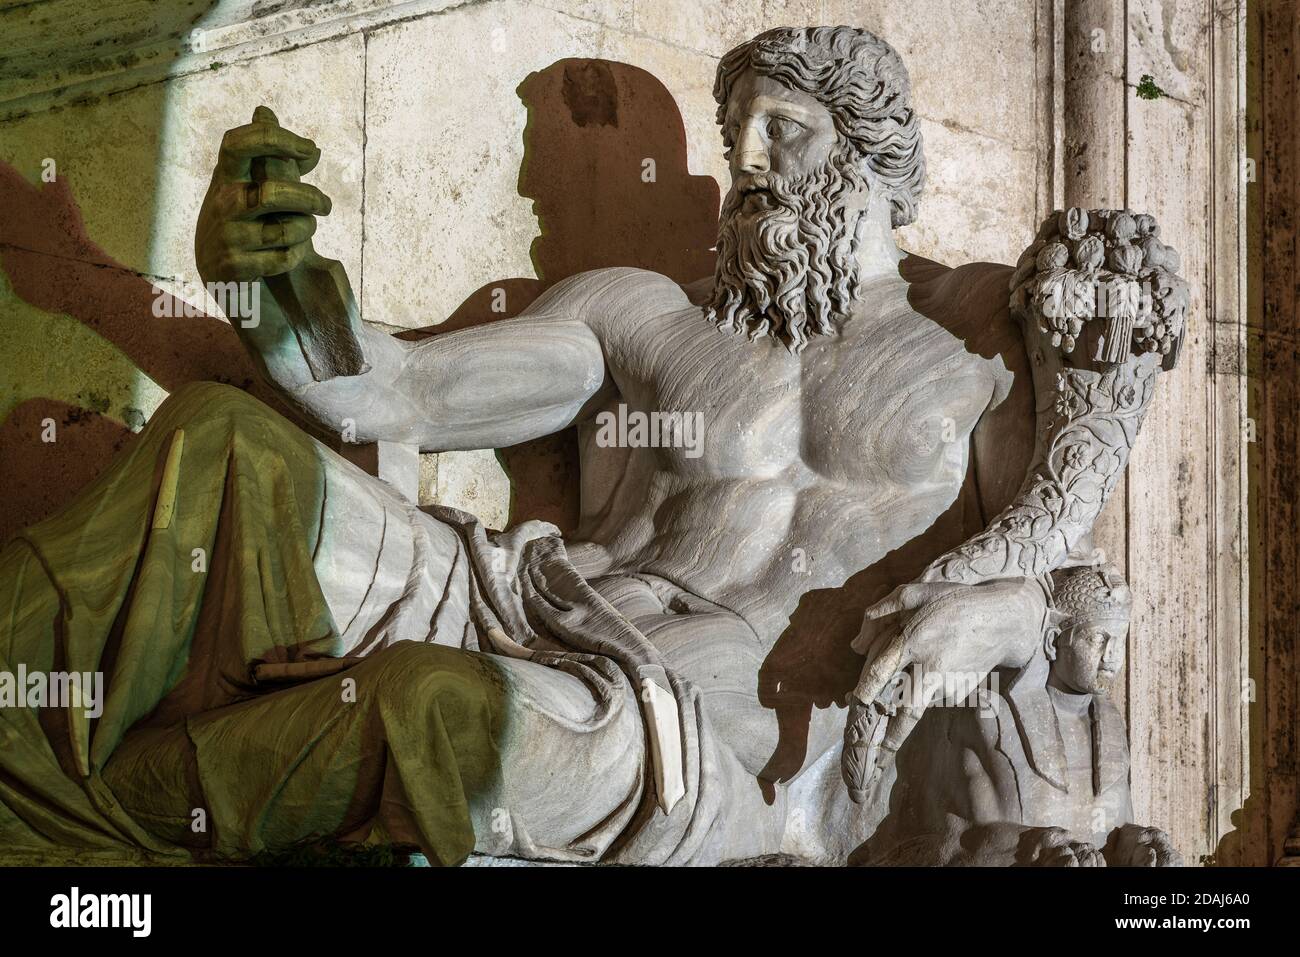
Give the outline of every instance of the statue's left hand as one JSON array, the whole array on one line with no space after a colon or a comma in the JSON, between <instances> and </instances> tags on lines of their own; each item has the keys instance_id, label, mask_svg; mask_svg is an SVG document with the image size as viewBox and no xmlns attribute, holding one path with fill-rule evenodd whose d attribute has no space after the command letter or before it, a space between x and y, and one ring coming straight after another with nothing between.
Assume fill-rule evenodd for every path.
<instances>
[{"instance_id":1,"label":"statue's left hand","mask_svg":"<svg viewBox=\"0 0 1300 957\"><path fill-rule=\"evenodd\" d=\"M852 647L867 657L854 697L864 705L882 697L901 673L908 669L915 686L925 687L925 675L978 677L981 681L998 666L1019 667L1029 660L1042 636L1047 610L1047 597L1034 579L1010 578L970 585L947 582L915 582L900 587L865 611L863 626ZM889 720L882 744L884 751L895 752L930 702L923 701L900 708Z\"/></svg>"}]
</instances>

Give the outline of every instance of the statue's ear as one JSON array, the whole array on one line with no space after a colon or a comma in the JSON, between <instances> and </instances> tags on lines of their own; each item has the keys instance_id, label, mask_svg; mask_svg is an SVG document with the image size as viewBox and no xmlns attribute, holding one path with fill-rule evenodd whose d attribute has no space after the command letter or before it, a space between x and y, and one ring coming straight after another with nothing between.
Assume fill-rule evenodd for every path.
<instances>
[{"instance_id":1,"label":"statue's ear","mask_svg":"<svg viewBox=\"0 0 1300 957\"><path fill-rule=\"evenodd\" d=\"M1044 655L1049 662L1055 661L1057 654L1057 641L1061 632L1061 626L1068 616L1055 610L1049 610L1044 629L1043 640Z\"/></svg>"}]
</instances>

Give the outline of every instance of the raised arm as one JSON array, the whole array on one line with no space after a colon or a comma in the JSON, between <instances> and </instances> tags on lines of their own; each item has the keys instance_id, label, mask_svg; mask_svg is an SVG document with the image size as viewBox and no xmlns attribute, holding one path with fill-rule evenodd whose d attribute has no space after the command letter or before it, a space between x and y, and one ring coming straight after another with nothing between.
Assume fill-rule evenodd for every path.
<instances>
[{"instance_id":1,"label":"raised arm","mask_svg":"<svg viewBox=\"0 0 1300 957\"><path fill-rule=\"evenodd\" d=\"M371 370L361 375L301 384L290 397L317 419L339 429L347 419L355 423L355 442L382 440L418 445L423 452L504 447L557 432L594 413L610 384L600 344L591 329L573 314L578 311L565 288L555 287L556 297L544 297L519 317L409 343L369 329L364 348L368 357L373 355Z\"/></svg>"},{"instance_id":2,"label":"raised arm","mask_svg":"<svg viewBox=\"0 0 1300 957\"><path fill-rule=\"evenodd\" d=\"M1030 358L1037 403L1035 458L1014 501L977 536L934 561L922 577L924 581L973 584L1010 576L1037 577L1062 566L1071 550L1089 533L1122 474L1153 395L1157 373L1174 367L1185 330L1188 286L1177 274L1178 255L1159 241L1159 228L1152 217L1126 211L1072 209L1051 218L1022 257L1012 281L1011 313L1020 321Z\"/></svg>"},{"instance_id":3,"label":"raised arm","mask_svg":"<svg viewBox=\"0 0 1300 957\"><path fill-rule=\"evenodd\" d=\"M1070 209L1051 217L1020 261L1012 281L1011 310L1020 323L1029 355L1036 398L1036 449L1016 498L977 535L936 559L915 582L905 584L866 612L863 630L853 646L867 658L859 685L851 697L844 752L844 776L854 798L864 800L879 766L896 751L924 709L890 711L886 692L903 670L986 675L998 666L1019 667L1032 652L1051 604L1048 573L1060 567L1090 531L1122 473L1151 401L1158 371L1174 367L1185 331L1189 287L1178 275L1178 254L1161 242L1154 218L1129 211Z\"/></svg>"},{"instance_id":4,"label":"raised arm","mask_svg":"<svg viewBox=\"0 0 1300 957\"><path fill-rule=\"evenodd\" d=\"M266 380L293 405L351 442L388 441L417 445L426 451L503 447L560 430L582 418L610 385L600 342L584 321L582 283L559 284L517 318L414 342L402 341L360 320L341 264L318 257L311 246L317 217L330 213L330 199L316 187L298 180L316 165L320 154L314 143L283 128L268 109L259 106L252 123L226 133L196 229L196 260L205 283L257 283L257 296L241 295L240 301L258 304L251 316L229 316Z\"/></svg>"}]
</instances>

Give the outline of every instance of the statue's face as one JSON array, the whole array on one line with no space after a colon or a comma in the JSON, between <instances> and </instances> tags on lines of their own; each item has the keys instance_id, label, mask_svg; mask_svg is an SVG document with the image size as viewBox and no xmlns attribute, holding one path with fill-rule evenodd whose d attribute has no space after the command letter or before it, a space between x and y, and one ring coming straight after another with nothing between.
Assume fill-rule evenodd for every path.
<instances>
[{"instance_id":1,"label":"statue's face","mask_svg":"<svg viewBox=\"0 0 1300 957\"><path fill-rule=\"evenodd\" d=\"M769 173L788 179L801 179L823 170L836 143L836 132L831 114L819 101L806 93L788 88L776 79L746 71L731 89L724 123L732 145L729 159L732 188L743 196L742 211L750 214L773 208L773 199L765 185Z\"/></svg>"},{"instance_id":2,"label":"statue's face","mask_svg":"<svg viewBox=\"0 0 1300 957\"><path fill-rule=\"evenodd\" d=\"M722 205L714 292L705 314L723 330L780 339L796 352L805 347L811 335L834 333L836 321L847 316L858 291L855 230L868 198L865 181L837 147L839 139L831 113L815 97L787 87L778 80L747 70L738 77L730 93L725 118L732 185Z\"/></svg>"},{"instance_id":3,"label":"statue's face","mask_svg":"<svg viewBox=\"0 0 1300 957\"><path fill-rule=\"evenodd\" d=\"M1079 693L1106 693L1115 676L1124 664L1127 623L1120 621L1107 621L1085 623L1066 629L1056 641L1056 658L1051 668L1061 683Z\"/></svg>"}]
</instances>

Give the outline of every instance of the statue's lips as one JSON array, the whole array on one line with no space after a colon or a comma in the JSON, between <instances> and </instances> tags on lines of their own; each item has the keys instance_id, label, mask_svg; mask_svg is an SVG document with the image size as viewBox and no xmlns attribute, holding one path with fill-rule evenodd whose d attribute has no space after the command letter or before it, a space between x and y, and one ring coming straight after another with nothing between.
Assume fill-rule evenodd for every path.
<instances>
[{"instance_id":1,"label":"statue's lips","mask_svg":"<svg viewBox=\"0 0 1300 957\"><path fill-rule=\"evenodd\" d=\"M761 209L773 209L777 205L770 189L761 185L754 184L741 187L739 191L742 197L742 206L749 211Z\"/></svg>"}]
</instances>

